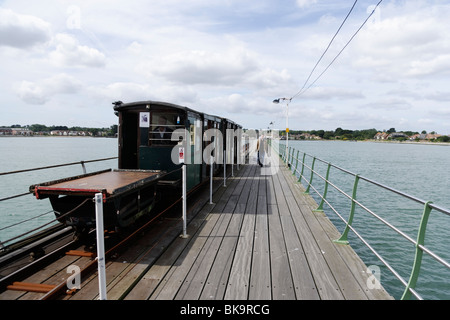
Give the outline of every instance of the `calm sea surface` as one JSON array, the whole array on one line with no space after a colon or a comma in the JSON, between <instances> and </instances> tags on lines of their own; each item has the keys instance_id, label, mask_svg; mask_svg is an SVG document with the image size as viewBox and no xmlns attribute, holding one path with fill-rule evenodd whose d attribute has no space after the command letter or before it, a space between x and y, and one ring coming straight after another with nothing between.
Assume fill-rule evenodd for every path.
<instances>
[{"instance_id":1,"label":"calm sea surface","mask_svg":"<svg viewBox=\"0 0 450 320\"><path fill-rule=\"evenodd\" d=\"M290 146L296 149L396 189L446 208L450 208L450 172L448 165L450 146L356 142L314 141L290 141ZM108 138L48 137L0 137L0 172L4 172L72 162L83 161L117 156L117 139ZM353 224L356 229L406 281L408 281L414 257L414 246L361 209L357 207ZM415 239L424 206L373 186L361 180L358 186L357 199L370 209ZM16 199L0 202L0 241L4 241L54 219L48 199L37 200L31 194ZM30 185L83 173L81 165L10 175L0 176L0 199L17 194L27 192ZM417 287L420 294L426 299L450 299L450 272L425 254ZM450 261L450 249L448 245L450 231L450 216L433 211L430 218L424 245ZM383 286L396 298L400 298L404 287L350 231L349 240L351 245L363 259L367 265L379 267L381 271L379 275ZM346 220L350 209L350 200L329 186L327 198ZM351 194L353 186L354 177L332 168L329 179L347 193ZM117 159L103 162L86 164L86 171L91 172L111 168L117 168ZM341 233L344 228L342 221L325 205L325 211ZM316 161L315 169L325 176L326 172L326 164ZM6 227L35 216L39 217L17 227L4 229ZM321 194L325 185L316 177L313 184ZM311 194L319 203L319 199L312 190ZM306 162L311 164L312 158L307 157Z\"/></svg>"}]
</instances>

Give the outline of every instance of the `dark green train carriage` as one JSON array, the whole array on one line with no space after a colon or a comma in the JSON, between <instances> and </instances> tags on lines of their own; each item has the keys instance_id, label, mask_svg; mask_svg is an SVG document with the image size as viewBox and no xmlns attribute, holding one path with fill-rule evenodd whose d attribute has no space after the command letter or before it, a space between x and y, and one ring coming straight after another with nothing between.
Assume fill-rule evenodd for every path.
<instances>
[{"instance_id":1,"label":"dark green train carriage","mask_svg":"<svg viewBox=\"0 0 450 320\"><path fill-rule=\"evenodd\" d=\"M185 150L185 154L189 155L191 159L185 159L187 166L187 191L209 178L210 167L205 161L203 151L207 144L214 143L214 139L208 142L203 139L205 131L209 129L218 129L223 135L223 146L226 146L226 130L242 128L230 120L196 111L189 108L165 102L147 101L140 102L126 103L116 102L114 109L119 118L119 169L161 170L170 173L160 180L160 185L175 186L179 185L181 181L181 170L177 170L182 165L173 160L172 154L177 151L178 141L172 141L172 133L178 129L185 129L188 135L185 139L189 140L189 150ZM237 159L237 141L235 144L233 158ZM214 163L214 171L219 170L223 165ZM217 144L217 148L222 147Z\"/></svg>"},{"instance_id":2,"label":"dark green train carriage","mask_svg":"<svg viewBox=\"0 0 450 320\"><path fill-rule=\"evenodd\" d=\"M119 118L119 130L118 153L119 161L117 170L108 170L46 182L30 186L30 191L39 199L49 198L58 220L63 223L74 226L78 233L85 234L95 225L95 210L92 200L95 194L102 193L104 205L103 209L105 226L108 230L114 227L127 227L133 225L139 218L152 212L154 206L159 199L163 198L169 201L178 198L181 192L181 165L177 158L181 146L190 150L183 150L187 156L185 160L187 171L187 192L209 179L210 165L203 160L210 157L202 151L213 142L217 149L227 145L227 139L232 139L233 151L232 157L236 159L238 152L238 136L226 137L226 130L234 131L240 127L227 119L209 115L185 107L163 102L145 101L124 104L120 102L114 103L114 109ZM217 129L217 138L204 139L205 132L209 129ZM215 171L223 168L222 162L213 164ZM222 143L218 143L219 135Z\"/></svg>"}]
</instances>

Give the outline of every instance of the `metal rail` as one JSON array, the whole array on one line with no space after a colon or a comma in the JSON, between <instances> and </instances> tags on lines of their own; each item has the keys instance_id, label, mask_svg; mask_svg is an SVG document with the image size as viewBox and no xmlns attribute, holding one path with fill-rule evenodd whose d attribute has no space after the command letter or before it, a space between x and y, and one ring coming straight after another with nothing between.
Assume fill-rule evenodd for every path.
<instances>
[{"instance_id":1,"label":"metal rail","mask_svg":"<svg viewBox=\"0 0 450 320\"><path fill-rule=\"evenodd\" d=\"M356 236L390 271L405 287L404 291L401 297L402 300L412 299L412 296L420 300L424 299L416 290L416 286L420 273L422 263L423 253L426 253L448 269L450 269L450 263L440 256L425 246L424 242L428 219L432 210L442 213L450 217L450 210L436 205L429 201L425 201L416 197L390 187L371 179L352 172L311 155L298 151L291 147L287 150L286 145L280 144L275 150L279 149L279 155L297 178L298 176L298 182L305 182L306 188L305 193L308 195L311 189L317 194L321 201L318 207L315 211L322 211L325 203L337 217L346 225L341 237L334 242L345 245L348 244L348 234L351 230ZM415 255L411 272L408 280L406 280L383 258L355 228L352 224L355 214L356 205L361 208L395 232L403 237L415 247ZM358 184L362 180L372 185L422 205L423 211L417 234L416 240L412 238L389 222L381 217L355 198L358 190ZM329 185L351 201L351 206L348 221L344 218L327 198L328 189ZM347 193L330 180L330 174L331 168L337 169L346 175L354 177L352 194ZM322 195L313 184L315 176L324 182L324 187ZM326 165L326 171L325 176L319 173L315 167L317 161ZM306 162L306 157L312 158L310 166ZM309 177L306 176L305 169L310 173Z\"/></svg>"},{"instance_id":2,"label":"metal rail","mask_svg":"<svg viewBox=\"0 0 450 320\"><path fill-rule=\"evenodd\" d=\"M81 161L69 163L53 165L41 167L26 169L13 171L5 172L0 172L0 176L5 175L21 173L39 170L49 169L59 167L75 165L82 165L84 172L85 170L84 164L87 163L103 161L104 161L116 159L119 157L111 157L109 158L97 159L93 160Z\"/></svg>"},{"instance_id":3,"label":"metal rail","mask_svg":"<svg viewBox=\"0 0 450 320\"><path fill-rule=\"evenodd\" d=\"M5 172L0 172L0 176L29 172L34 171L50 169L60 167L76 165L81 165L84 175L86 172L86 168L84 164L89 163L112 160L114 159L118 159L118 157L111 157L107 158L97 159L92 160L73 162L69 163L52 165L48 166L40 167L33 168L20 170ZM4 198L0 198L0 202L28 195L31 192L27 192L23 193L10 196Z\"/></svg>"}]
</instances>

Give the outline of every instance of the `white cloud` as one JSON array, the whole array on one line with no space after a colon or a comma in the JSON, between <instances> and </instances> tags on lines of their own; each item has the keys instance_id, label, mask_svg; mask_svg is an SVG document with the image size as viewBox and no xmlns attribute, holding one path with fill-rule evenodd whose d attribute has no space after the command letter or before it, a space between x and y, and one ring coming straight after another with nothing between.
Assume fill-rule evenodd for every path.
<instances>
[{"instance_id":1,"label":"white cloud","mask_svg":"<svg viewBox=\"0 0 450 320\"><path fill-rule=\"evenodd\" d=\"M12 10L0 8L0 46L9 46L19 48L27 48L35 45L44 43L50 40L50 24L39 18L29 15L23 15L13 12Z\"/></svg>"},{"instance_id":2,"label":"white cloud","mask_svg":"<svg viewBox=\"0 0 450 320\"><path fill-rule=\"evenodd\" d=\"M49 54L50 60L61 66L68 66L72 67L76 66L91 67L104 67L106 63L106 59L105 55L96 49L88 47L89 46L80 45L77 39L68 34L57 34L53 40L56 49Z\"/></svg>"},{"instance_id":3,"label":"white cloud","mask_svg":"<svg viewBox=\"0 0 450 320\"><path fill-rule=\"evenodd\" d=\"M450 55L446 54L441 55L437 56L430 59L416 60L411 62L411 66L408 74L412 76L424 76L438 74L448 74L450 69Z\"/></svg>"},{"instance_id":4,"label":"white cloud","mask_svg":"<svg viewBox=\"0 0 450 320\"><path fill-rule=\"evenodd\" d=\"M89 95L97 100L98 99L108 104L114 101L120 100L124 102L142 101L151 100L177 101L180 104L189 104L197 101L197 93L193 90L184 86L156 86L149 83L127 82L116 82L103 86L92 86L87 89Z\"/></svg>"},{"instance_id":5,"label":"white cloud","mask_svg":"<svg viewBox=\"0 0 450 320\"><path fill-rule=\"evenodd\" d=\"M318 2L316 1L318 0L296 0L296 3L298 7L303 8L310 6Z\"/></svg>"},{"instance_id":6,"label":"white cloud","mask_svg":"<svg viewBox=\"0 0 450 320\"><path fill-rule=\"evenodd\" d=\"M425 75L441 73L450 66L450 59L448 53L450 46L450 40L448 33L450 22L446 17L450 14L450 6L431 6L424 4L417 6L420 2L414 1L414 5L395 5L394 3L380 9L380 19L366 25L355 40L355 49L349 59L353 60L354 67L372 69L380 80L389 78L395 80L406 78L419 78Z\"/></svg>"},{"instance_id":7,"label":"white cloud","mask_svg":"<svg viewBox=\"0 0 450 320\"><path fill-rule=\"evenodd\" d=\"M222 52L200 51L191 51L181 52L162 57L149 66L149 72L165 78L172 82L178 83L191 84L232 85L254 72L258 68L255 62L245 51L239 50L234 50L227 52Z\"/></svg>"},{"instance_id":8,"label":"white cloud","mask_svg":"<svg viewBox=\"0 0 450 320\"><path fill-rule=\"evenodd\" d=\"M40 105L44 104L51 99L54 95L63 94L73 94L78 92L82 87L82 83L71 76L64 74L59 74L37 82L23 81L15 86L16 93L22 100L28 104Z\"/></svg>"},{"instance_id":9,"label":"white cloud","mask_svg":"<svg viewBox=\"0 0 450 320\"><path fill-rule=\"evenodd\" d=\"M314 87L305 92L305 94L301 96L306 99L323 100L336 99L346 100L361 99L365 96L358 90L353 89L349 88L329 87Z\"/></svg>"}]
</instances>

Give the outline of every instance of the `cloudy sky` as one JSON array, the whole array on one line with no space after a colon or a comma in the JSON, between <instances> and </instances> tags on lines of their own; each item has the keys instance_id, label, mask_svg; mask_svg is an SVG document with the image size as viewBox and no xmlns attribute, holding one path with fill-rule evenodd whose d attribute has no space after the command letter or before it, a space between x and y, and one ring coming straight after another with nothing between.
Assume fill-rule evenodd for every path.
<instances>
[{"instance_id":1,"label":"cloudy sky","mask_svg":"<svg viewBox=\"0 0 450 320\"><path fill-rule=\"evenodd\" d=\"M272 121L278 129L285 127L286 104L272 104L273 99L294 97L304 85L313 68L353 5L355 0L140 0L83 0L61 1L0 0L0 125L29 124L105 127L118 123L112 108L112 101L157 100L171 102L232 119L249 128L266 128ZM318 129L333 130L339 127L350 129L389 129L423 131L450 134L450 18L450 1L415 0L393 1L384 0L367 23L325 73L313 83L357 31L379 0L358 0L350 16L306 85L307 90L293 99L289 106L289 128L309 130Z\"/></svg>"}]
</instances>

